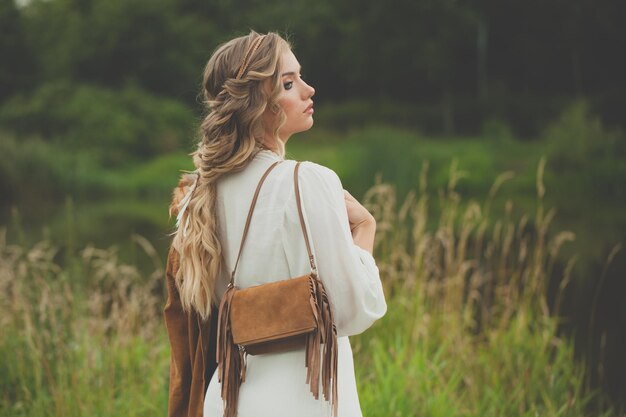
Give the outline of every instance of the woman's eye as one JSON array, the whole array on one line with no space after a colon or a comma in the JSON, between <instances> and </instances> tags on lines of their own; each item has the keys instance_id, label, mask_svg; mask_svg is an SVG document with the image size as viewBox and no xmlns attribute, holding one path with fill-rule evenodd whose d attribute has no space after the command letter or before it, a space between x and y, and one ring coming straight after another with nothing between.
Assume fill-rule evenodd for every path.
<instances>
[{"instance_id":1,"label":"woman's eye","mask_svg":"<svg viewBox=\"0 0 626 417\"><path fill-rule=\"evenodd\" d=\"M290 81L283 84L285 90L288 90L292 88L293 84L293 83L294 82Z\"/></svg>"}]
</instances>

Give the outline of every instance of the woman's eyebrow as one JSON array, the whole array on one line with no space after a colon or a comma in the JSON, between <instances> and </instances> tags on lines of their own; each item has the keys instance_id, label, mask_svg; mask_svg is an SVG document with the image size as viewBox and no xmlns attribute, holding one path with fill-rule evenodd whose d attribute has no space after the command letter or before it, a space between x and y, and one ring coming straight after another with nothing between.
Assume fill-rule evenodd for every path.
<instances>
[{"instance_id":1,"label":"woman's eyebrow","mask_svg":"<svg viewBox=\"0 0 626 417\"><path fill-rule=\"evenodd\" d=\"M283 76L294 75L297 73L294 71L288 71L290 72L286 72L280 75ZM301 69L301 68L300 66L298 73Z\"/></svg>"}]
</instances>

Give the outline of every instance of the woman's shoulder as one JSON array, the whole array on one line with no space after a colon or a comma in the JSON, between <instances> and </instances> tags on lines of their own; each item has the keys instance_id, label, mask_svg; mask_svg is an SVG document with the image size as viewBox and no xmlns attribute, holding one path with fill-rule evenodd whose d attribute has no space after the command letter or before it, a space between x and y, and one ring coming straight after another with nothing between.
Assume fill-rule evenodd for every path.
<instances>
[{"instance_id":1,"label":"woman's shoulder","mask_svg":"<svg viewBox=\"0 0 626 417\"><path fill-rule=\"evenodd\" d=\"M336 172L326 166L310 161L301 161L300 168L298 174L298 180L300 183L300 187L305 194L309 190L314 190L317 194L321 194L327 197L335 195L343 194L343 187L340 179Z\"/></svg>"},{"instance_id":2,"label":"woman's shoulder","mask_svg":"<svg viewBox=\"0 0 626 417\"><path fill-rule=\"evenodd\" d=\"M334 187L338 187L342 190L341 180L335 171L328 167L311 161L301 161L301 163L298 176L301 181Z\"/></svg>"}]
</instances>

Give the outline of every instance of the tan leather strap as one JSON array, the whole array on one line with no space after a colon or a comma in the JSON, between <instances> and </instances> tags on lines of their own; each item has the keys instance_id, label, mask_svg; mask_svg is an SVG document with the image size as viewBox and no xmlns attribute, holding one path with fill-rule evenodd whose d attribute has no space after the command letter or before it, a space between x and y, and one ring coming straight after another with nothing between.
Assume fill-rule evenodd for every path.
<instances>
[{"instance_id":1,"label":"tan leather strap","mask_svg":"<svg viewBox=\"0 0 626 417\"><path fill-rule=\"evenodd\" d=\"M269 167L261 178L258 184L254 194L248 214L243 234L240 245L238 256L233 270L231 276L230 282L229 286L234 286L234 278L235 274L241 255L245 240L246 239L255 205L262 185L269 174L281 161L277 161Z\"/></svg>"},{"instance_id":2,"label":"tan leather strap","mask_svg":"<svg viewBox=\"0 0 626 417\"><path fill-rule=\"evenodd\" d=\"M317 276L317 270L315 262L314 257L311 250L307 231L302 212L301 205L301 201L299 187L298 175L299 167L301 162L297 162L294 171L294 184L297 206L301 225L308 254L312 273L315 276Z\"/></svg>"},{"instance_id":3,"label":"tan leather strap","mask_svg":"<svg viewBox=\"0 0 626 417\"><path fill-rule=\"evenodd\" d=\"M229 286L234 286L235 273L240 259L249 228L252 216L261 187L268 175L275 166L282 161L277 161L269 167L260 180L252 200L244 229L236 262L232 272ZM313 276L317 276L317 270L313 254L311 250L307 231L302 212L299 187L298 176L299 166L301 162L297 162L294 171L294 186L300 222L304 237L311 268L311 273Z\"/></svg>"}]
</instances>

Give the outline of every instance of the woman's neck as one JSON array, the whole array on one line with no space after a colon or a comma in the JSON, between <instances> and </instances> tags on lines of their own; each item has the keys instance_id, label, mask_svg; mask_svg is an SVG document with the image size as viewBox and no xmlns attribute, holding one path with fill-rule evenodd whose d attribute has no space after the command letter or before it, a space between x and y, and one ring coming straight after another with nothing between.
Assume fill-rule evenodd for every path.
<instances>
[{"instance_id":1,"label":"woman's neck","mask_svg":"<svg viewBox=\"0 0 626 417\"><path fill-rule=\"evenodd\" d=\"M267 140L265 140L259 144L260 148L264 150L268 150L278 155L280 155L279 148L278 144L275 142L281 139L277 139L271 142Z\"/></svg>"}]
</instances>

